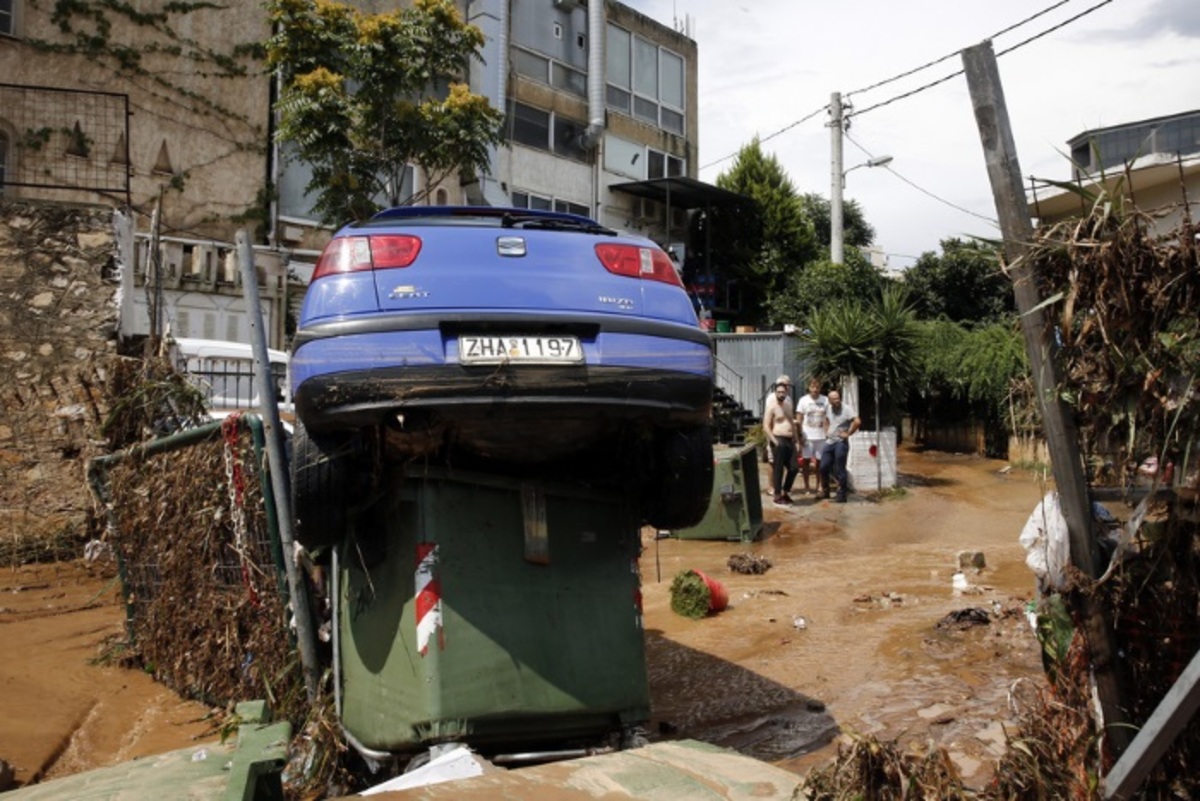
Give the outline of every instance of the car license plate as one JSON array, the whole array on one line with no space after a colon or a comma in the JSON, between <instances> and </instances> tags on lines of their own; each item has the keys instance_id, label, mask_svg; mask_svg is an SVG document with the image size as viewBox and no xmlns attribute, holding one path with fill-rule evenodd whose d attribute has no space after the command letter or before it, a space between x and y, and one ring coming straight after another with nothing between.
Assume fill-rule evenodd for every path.
<instances>
[{"instance_id":1,"label":"car license plate","mask_svg":"<svg viewBox=\"0 0 1200 801\"><path fill-rule=\"evenodd\" d=\"M527 336L517 335L495 336L471 336L458 337L460 362L468 364L514 362L537 363L581 363L584 359L578 338L567 336Z\"/></svg>"}]
</instances>

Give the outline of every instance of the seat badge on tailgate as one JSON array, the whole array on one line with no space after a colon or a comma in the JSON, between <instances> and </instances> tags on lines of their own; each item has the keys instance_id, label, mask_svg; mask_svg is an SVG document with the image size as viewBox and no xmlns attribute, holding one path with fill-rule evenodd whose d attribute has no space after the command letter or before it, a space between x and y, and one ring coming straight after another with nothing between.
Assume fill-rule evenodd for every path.
<instances>
[{"instance_id":1,"label":"seat badge on tailgate","mask_svg":"<svg viewBox=\"0 0 1200 801\"><path fill-rule=\"evenodd\" d=\"M629 311L634 309L634 301L630 298L602 295L597 297L598 303L605 304L614 305L620 310Z\"/></svg>"},{"instance_id":2,"label":"seat badge on tailgate","mask_svg":"<svg viewBox=\"0 0 1200 801\"><path fill-rule=\"evenodd\" d=\"M412 285L400 285L393 288L389 294L389 298L393 300L408 299L417 299L426 298L430 295L427 291L423 291Z\"/></svg>"}]
</instances>

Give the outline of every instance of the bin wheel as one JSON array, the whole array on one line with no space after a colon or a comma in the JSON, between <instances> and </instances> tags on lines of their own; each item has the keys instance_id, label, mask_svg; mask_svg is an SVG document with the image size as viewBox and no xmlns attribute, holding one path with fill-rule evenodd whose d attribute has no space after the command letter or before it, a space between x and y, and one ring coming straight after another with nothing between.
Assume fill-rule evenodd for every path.
<instances>
[{"instance_id":1,"label":"bin wheel","mask_svg":"<svg viewBox=\"0 0 1200 801\"><path fill-rule=\"evenodd\" d=\"M360 496L363 489L358 459L362 451L360 437L355 433L310 433L298 419L292 435L291 482L296 541L310 551L333 545L346 533L348 504Z\"/></svg>"},{"instance_id":2,"label":"bin wheel","mask_svg":"<svg viewBox=\"0 0 1200 801\"><path fill-rule=\"evenodd\" d=\"M676 529L694 526L701 522L707 512L711 497L713 477L713 448L709 426L701 425L689 428L660 430L654 437L653 473L647 483L643 499L644 518L650 526L661 529Z\"/></svg>"}]
</instances>

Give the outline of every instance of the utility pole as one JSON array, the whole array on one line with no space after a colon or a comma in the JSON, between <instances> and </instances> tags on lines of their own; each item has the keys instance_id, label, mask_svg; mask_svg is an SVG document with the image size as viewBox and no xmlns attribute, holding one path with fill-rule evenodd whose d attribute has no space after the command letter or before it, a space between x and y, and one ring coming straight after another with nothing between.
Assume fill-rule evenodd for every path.
<instances>
[{"instance_id":1,"label":"utility pole","mask_svg":"<svg viewBox=\"0 0 1200 801\"><path fill-rule=\"evenodd\" d=\"M831 230L830 261L841 265L844 261L843 234L844 223L843 216L843 182L844 178L843 165L843 107L840 92L832 92L830 104L831 123L831 197L830 208Z\"/></svg>"},{"instance_id":2,"label":"utility pole","mask_svg":"<svg viewBox=\"0 0 1200 801\"><path fill-rule=\"evenodd\" d=\"M1053 473L1068 531L1072 564L1091 580L1099 577L1100 553L1092 532L1092 513L1074 419L1059 393L1061 371L1057 359L1057 347L1048 332L1046 309L1042 306L1035 278L1026 258L1033 231L1022 182L1019 163L991 41L963 50L964 67L1003 236L1005 257L1008 263L1043 424L1051 456ZM1118 757L1130 743L1131 732L1120 698L1119 683L1115 668L1116 651L1111 628L1106 625L1102 608L1091 592L1076 592L1073 600L1081 614L1081 625L1090 651L1092 668L1103 718L1105 740L1112 753Z\"/></svg>"}]
</instances>

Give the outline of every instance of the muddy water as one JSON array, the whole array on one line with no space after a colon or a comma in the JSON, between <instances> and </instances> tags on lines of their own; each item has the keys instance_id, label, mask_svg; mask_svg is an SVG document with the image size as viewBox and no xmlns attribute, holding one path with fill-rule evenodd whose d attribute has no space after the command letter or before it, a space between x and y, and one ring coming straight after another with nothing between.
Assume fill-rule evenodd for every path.
<instances>
[{"instance_id":1,"label":"muddy water","mask_svg":"<svg viewBox=\"0 0 1200 801\"><path fill-rule=\"evenodd\" d=\"M920 745L931 741L948 748L968 781L983 783L1004 746L1003 726L1013 724L1006 696L1016 680L1042 680L1038 649L1022 611L1032 594L1032 579L1016 536L1046 488L1032 476L1004 470L1005 463L979 458L901 450L899 470L906 495L875 504L853 496L845 506L798 496L796 507L782 509L767 503L763 537L751 544L656 538L647 531L642 562L653 711L652 736L692 737L722 744L801 772L835 754L837 734L863 733ZM730 609L700 621L685 620L670 611L668 587L675 574L693 567L720 579L729 591ZM728 572L727 557L745 550L770 558L774 566L766 574L749 576ZM970 587L960 592L952 584L959 550L982 550L988 567L967 574ZM986 609L988 623L963 629L937 626L948 614L969 608Z\"/></svg>"},{"instance_id":2,"label":"muddy water","mask_svg":"<svg viewBox=\"0 0 1200 801\"><path fill-rule=\"evenodd\" d=\"M208 708L184 701L144 673L96 663L107 640L122 633L122 613L114 568L73 563L0 568L0 741L0 759L12 765L18 785L60 776L197 744L198 740L215 740L211 725L203 720Z\"/></svg>"}]
</instances>

